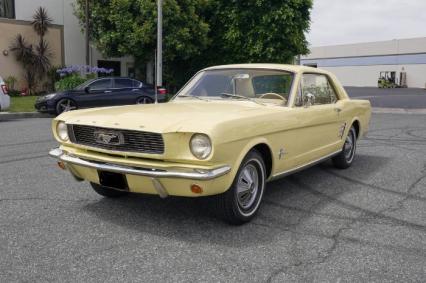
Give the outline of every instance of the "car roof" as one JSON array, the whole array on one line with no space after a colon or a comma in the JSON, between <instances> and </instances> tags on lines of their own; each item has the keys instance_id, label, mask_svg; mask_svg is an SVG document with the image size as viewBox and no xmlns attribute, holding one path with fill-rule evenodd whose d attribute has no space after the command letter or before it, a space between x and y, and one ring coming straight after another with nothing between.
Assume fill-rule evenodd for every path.
<instances>
[{"instance_id":1,"label":"car roof","mask_svg":"<svg viewBox=\"0 0 426 283\"><path fill-rule=\"evenodd\" d=\"M94 79L129 79L138 81L140 81L134 78L127 77L113 76L110 76L106 77L98 77Z\"/></svg>"},{"instance_id":2,"label":"car roof","mask_svg":"<svg viewBox=\"0 0 426 283\"><path fill-rule=\"evenodd\" d=\"M113 76L110 76L106 77L100 77L94 78L90 80L92 82L103 79L127 79L136 81L143 84L143 85L147 85L147 84L140 80L134 78L126 77Z\"/></svg>"},{"instance_id":3,"label":"car roof","mask_svg":"<svg viewBox=\"0 0 426 283\"><path fill-rule=\"evenodd\" d=\"M214 66L203 69L204 70L208 70L231 69L271 69L287 71L297 73L303 72L322 73L326 74L330 73L326 71L321 69L305 66L298 65L282 64L260 63L252 63L250 64L236 64L224 65Z\"/></svg>"}]
</instances>

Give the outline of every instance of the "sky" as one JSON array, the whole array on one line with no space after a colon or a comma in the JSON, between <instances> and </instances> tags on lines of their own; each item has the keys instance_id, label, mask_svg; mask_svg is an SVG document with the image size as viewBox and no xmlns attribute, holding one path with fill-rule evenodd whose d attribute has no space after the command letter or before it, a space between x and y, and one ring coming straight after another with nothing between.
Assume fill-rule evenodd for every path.
<instances>
[{"instance_id":1,"label":"sky","mask_svg":"<svg viewBox=\"0 0 426 283\"><path fill-rule=\"evenodd\" d=\"M426 0L321 0L314 0L314 4L311 16L311 31L306 35L311 46L321 46L386 40L417 37L426 37Z\"/></svg>"}]
</instances>

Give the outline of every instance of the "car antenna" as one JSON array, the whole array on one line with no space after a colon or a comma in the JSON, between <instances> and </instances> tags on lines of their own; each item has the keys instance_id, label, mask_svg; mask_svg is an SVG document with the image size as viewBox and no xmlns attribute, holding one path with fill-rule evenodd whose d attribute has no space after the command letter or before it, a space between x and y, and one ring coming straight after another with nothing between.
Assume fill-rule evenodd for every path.
<instances>
[{"instance_id":1,"label":"car antenna","mask_svg":"<svg viewBox=\"0 0 426 283\"><path fill-rule=\"evenodd\" d=\"M154 82L155 98L155 102L153 103L157 104L158 102L158 92L157 87L158 89L157 82L157 49L154 49Z\"/></svg>"}]
</instances>

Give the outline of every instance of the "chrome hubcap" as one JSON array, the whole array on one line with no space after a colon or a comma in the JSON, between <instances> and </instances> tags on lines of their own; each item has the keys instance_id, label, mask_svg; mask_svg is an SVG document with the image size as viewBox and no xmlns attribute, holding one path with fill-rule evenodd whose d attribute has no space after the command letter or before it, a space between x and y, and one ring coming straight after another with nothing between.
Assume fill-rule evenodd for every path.
<instances>
[{"instance_id":1,"label":"chrome hubcap","mask_svg":"<svg viewBox=\"0 0 426 283\"><path fill-rule=\"evenodd\" d=\"M240 174L238 178L237 189L237 200L240 207L244 209L247 209L251 207L255 201L259 190L259 177L257 169L253 164L247 164L243 169Z\"/></svg>"},{"instance_id":2,"label":"chrome hubcap","mask_svg":"<svg viewBox=\"0 0 426 283\"><path fill-rule=\"evenodd\" d=\"M344 154L347 161L351 161L354 153L354 145L355 141L354 138L353 133L354 132L350 131L345 141L344 148Z\"/></svg>"},{"instance_id":3,"label":"chrome hubcap","mask_svg":"<svg viewBox=\"0 0 426 283\"><path fill-rule=\"evenodd\" d=\"M73 102L69 100L64 100L66 101L61 102L59 106L63 113L64 112L70 111L76 109L76 107Z\"/></svg>"}]
</instances>

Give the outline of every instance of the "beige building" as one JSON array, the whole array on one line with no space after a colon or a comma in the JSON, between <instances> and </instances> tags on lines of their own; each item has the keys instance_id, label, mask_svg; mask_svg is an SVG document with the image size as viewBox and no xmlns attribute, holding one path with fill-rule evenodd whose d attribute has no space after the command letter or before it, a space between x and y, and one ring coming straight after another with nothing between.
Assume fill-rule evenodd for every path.
<instances>
[{"instance_id":1,"label":"beige building","mask_svg":"<svg viewBox=\"0 0 426 283\"><path fill-rule=\"evenodd\" d=\"M406 78L405 84L409 87L426 88L426 37L422 38L402 39L376 42L317 47L311 48L310 54L301 58L301 64L325 69L335 73L344 86L363 86L376 87L378 82L379 74L384 71L395 72L398 83L404 76L400 75L405 72Z\"/></svg>"},{"instance_id":2,"label":"beige building","mask_svg":"<svg viewBox=\"0 0 426 283\"><path fill-rule=\"evenodd\" d=\"M19 87L25 87L23 77L24 71L13 55L9 50L9 46L17 34L22 34L28 42L36 44L38 40L36 35L32 28L31 23L33 15L38 7L44 7L53 21L53 25L45 36L53 53L51 61L53 66L85 65L85 38L80 26L78 20L74 14L74 6L77 0L0 0L0 76L5 78L11 75L17 77L19 81ZM90 60L92 66L106 67L114 69L114 75L121 76L132 76L134 73L134 61L131 57L115 58L104 58L92 45L90 48Z\"/></svg>"}]
</instances>

